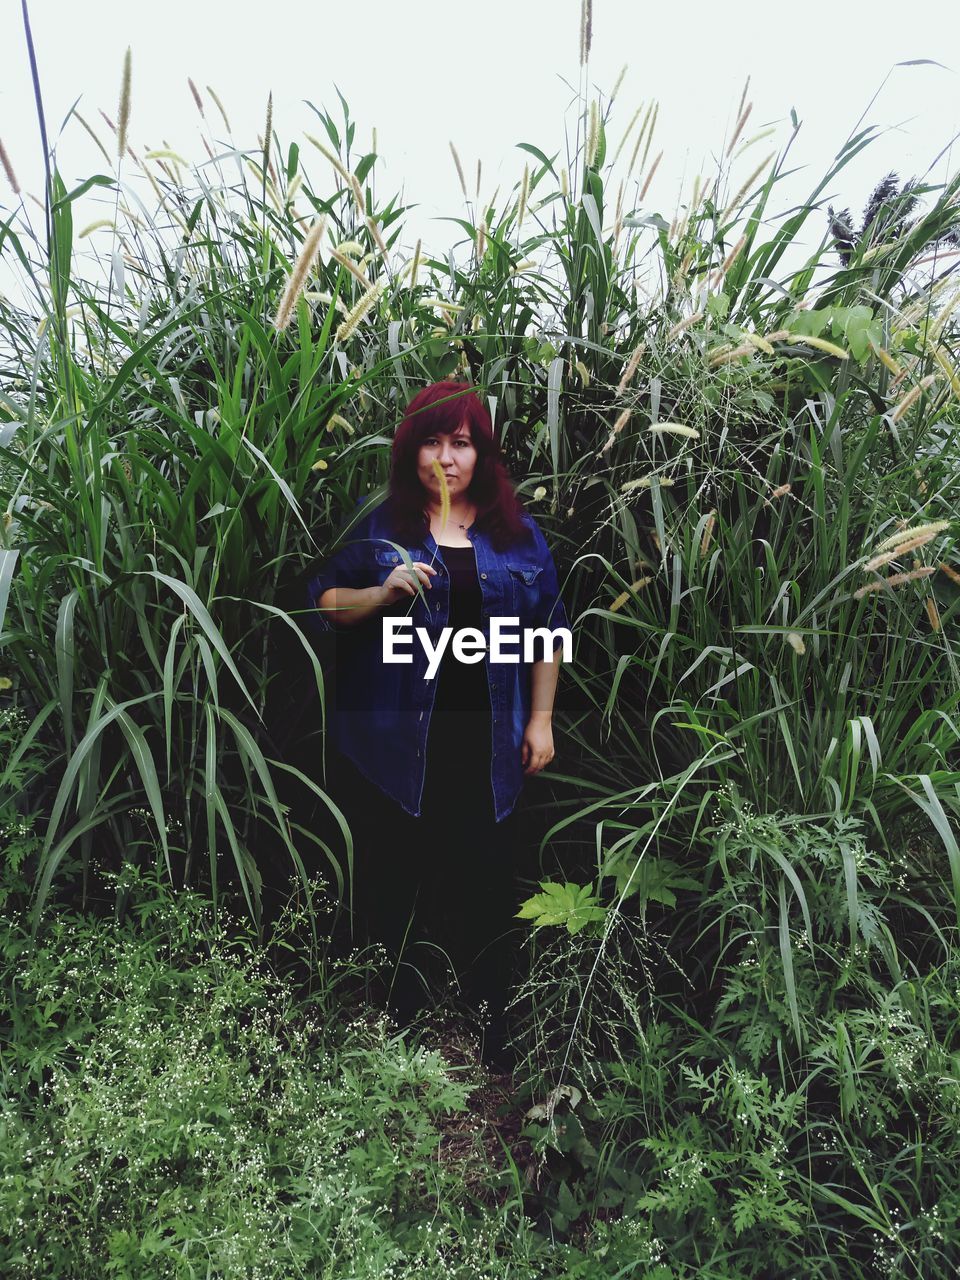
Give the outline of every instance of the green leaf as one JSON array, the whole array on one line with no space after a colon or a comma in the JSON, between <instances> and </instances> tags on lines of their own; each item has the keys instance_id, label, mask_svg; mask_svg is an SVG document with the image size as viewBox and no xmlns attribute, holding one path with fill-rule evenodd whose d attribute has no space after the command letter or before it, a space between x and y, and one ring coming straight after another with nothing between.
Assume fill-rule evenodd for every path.
<instances>
[{"instance_id":1,"label":"green leaf","mask_svg":"<svg viewBox=\"0 0 960 1280\"><path fill-rule=\"evenodd\" d=\"M592 882L584 887L571 883L540 882L542 892L526 900L516 914L518 918L532 920L534 927L555 926L565 926L572 936L590 924L603 922L607 911L599 903L594 894Z\"/></svg>"}]
</instances>

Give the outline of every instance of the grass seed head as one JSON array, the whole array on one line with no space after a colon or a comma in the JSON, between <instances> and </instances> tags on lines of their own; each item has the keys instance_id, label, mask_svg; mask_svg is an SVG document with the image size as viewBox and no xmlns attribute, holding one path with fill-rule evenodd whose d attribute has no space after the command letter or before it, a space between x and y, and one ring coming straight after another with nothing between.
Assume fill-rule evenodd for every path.
<instances>
[{"instance_id":1,"label":"grass seed head","mask_svg":"<svg viewBox=\"0 0 960 1280\"><path fill-rule=\"evenodd\" d=\"M592 0L581 0L580 33L580 67L585 66L589 58L592 41Z\"/></svg>"},{"instance_id":2,"label":"grass seed head","mask_svg":"<svg viewBox=\"0 0 960 1280\"><path fill-rule=\"evenodd\" d=\"M193 98L201 116L205 116L205 112L203 102L200 94L195 83L192 78L188 77L188 84Z\"/></svg>"},{"instance_id":3,"label":"grass seed head","mask_svg":"<svg viewBox=\"0 0 960 1280\"><path fill-rule=\"evenodd\" d=\"M867 594L877 590L888 589L892 590L908 582L928 577L936 572L936 566L925 566L903 573L897 574L865 584L854 592L854 599L860 599Z\"/></svg>"},{"instance_id":4,"label":"grass seed head","mask_svg":"<svg viewBox=\"0 0 960 1280\"><path fill-rule=\"evenodd\" d=\"M631 354L625 365L615 393L617 397L621 396L633 378L639 365L642 355L646 348L646 343L641 341Z\"/></svg>"},{"instance_id":5,"label":"grass seed head","mask_svg":"<svg viewBox=\"0 0 960 1280\"><path fill-rule=\"evenodd\" d=\"M454 162L457 174L461 187L464 199L468 199L464 173L461 161L457 150L452 140L450 140L448 145Z\"/></svg>"},{"instance_id":6,"label":"grass seed head","mask_svg":"<svg viewBox=\"0 0 960 1280\"><path fill-rule=\"evenodd\" d=\"M929 540L925 536L929 534L931 538L937 534L949 528L951 522L947 520L939 520L918 525L911 528L905 528L887 537L877 544L875 551L880 552L892 547L902 552L904 548L902 544L909 543L913 546L922 544L915 541L917 539Z\"/></svg>"},{"instance_id":7,"label":"grass seed head","mask_svg":"<svg viewBox=\"0 0 960 1280\"><path fill-rule=\"evenodd\" d=\"M2 140L0 140L0 161L10 186L15 195L21 195L21 190L7 152Z\"/></svg>"},{"instance_id":8,"label":"grass seed head","mask_svg":"<svg viewBox=\"0 0 960 1280\"><path fill-rule=\"evenodd\" d=\"M927 389L935 382L936 376L932 374L922 379L900 400L890 413L890 420L894 423L898 422Z\"/></svg>"},{"instance_id":9,"label":"grass seed head","mask_svg":"<svg viewBox=\"0 0 960 1280\"><path fill-rule=\"evenodd\" d=\"M712 508L706 520L700 544L700 558L702 559L706 557L714 532L716 521L716 511Z\"/></svg>"},{"instance_id":10,"label":"grass seed head","mask_svg":"<svg viewBox=\"0 0 960 1280\"><path fill-rule=\"evenodd\" d=\"M311 268L319 251L321 239L326 225L325 215L315 222L309 230L281 297L274 320L274 326L279 331L285 330L290 323L297 299L304 288Z\"/></svg>"},{"instance_id":11,"label":"grass seed head","mask_svg":"<svg viewBox=\"0 0 960 1280\"><path fill-rule=\"evenodd\" d=\"M590 102L589 112L585 159L587 168L593 168L597 153L599 141L599 111L597 102L594 100Z\"/></svg>"},{"instance_id":12,"label":"grass seed head","mask_svg":"<svg viewBox=\"0 0 960 1280\"><path fill-rule=\"evenodd\" d=\"M120 99L118 113L117 140L118 144L118 156L122 159L127 143L127 137L130 117L132 56L130 47L127 47L124 57Z\"/></svg>"}]
</instances>

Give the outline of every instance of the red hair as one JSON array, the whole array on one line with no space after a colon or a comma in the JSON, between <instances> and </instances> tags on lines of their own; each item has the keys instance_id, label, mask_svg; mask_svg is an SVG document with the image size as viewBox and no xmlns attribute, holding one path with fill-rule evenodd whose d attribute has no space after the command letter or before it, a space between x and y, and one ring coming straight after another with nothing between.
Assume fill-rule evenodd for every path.
<instances>
[{"instance_id":1,"label":"red hair","mask_svg":"<svg viewBox=\"0 0 960 1280\"><path fill-rule=\"evenodd\" d=\"M530 531L523 521L523 509L508 475L486 406L467 382L442 381L423 388L408 405L393 440L390 479L390 507L393 523L402 540L418 541L430 530L425 508L426 492L417 474L417 460L421 442L430 435L451 434L466 422L477 456L473 477L467 493L478 509L474 527L488 535L499 550L530 536Z\"/></svg>"}]
</instances>

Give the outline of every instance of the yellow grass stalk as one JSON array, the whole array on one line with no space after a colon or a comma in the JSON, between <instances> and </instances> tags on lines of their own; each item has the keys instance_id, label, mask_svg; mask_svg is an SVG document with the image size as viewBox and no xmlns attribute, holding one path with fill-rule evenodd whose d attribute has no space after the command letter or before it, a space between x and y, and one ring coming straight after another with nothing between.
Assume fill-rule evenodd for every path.
<instances>
[{"instance_id":1,"label":"yellow grass stalk","mask_svg":"<svg viewBox=\"0 0 960 1280\"><path fill-rule=\"evenodd\" d=\"M385 284L379 281L374 284L359 299L337 330L336 337L338 342L343 343L351 337L363 319L382 294L385 288Z\"/></svg>"},{"instance_id":2,"label":"yellow grass stalk","mask_svg":"<svg viewBox=\"0 0 960 1280\"><path fill-rule=\"evenodd\" d=\"M358 211L362 217L366 217L366 212L365 201L363 191L355 174L352 172L348 174L348 180Z\"/></svg>"},{"instance_id":3,"label":"yellow grass stalk","mask_svg":"<svg viewBox=\"0 0 960 1280\"><path fill-rule=\"evenodd\" d=\"M372 287L372 283L363 271L348 257L335 249L331 251L331 257L335 260L343 267L367 290Z\"/></svg>"},{"instance_id":4,"label":"yellow grass stalk","mask_svg":"<svg viewBox=\"0 0 960 1280\"><path fill-rule=\"evenodd\" d=\"M742 143L733 158L735 162L748 149L759 141L771 136L776 132L776 128L772 126L758 132Z\"/></svg>"},{"instance_id":5,"label":"yellow grass stalk","mask_svg":"<svg viewBox=\"0 0 960 1280\"><path fill-rule=\"evenodd\" d=\"M609 99L610 103L614 101L625 77L628 67L628 66L625 62L622 67L614 86Z\"/></svg>"},{"instance_id":6,"label":"yellow grass stalk","mask_svg":"<svg viewBox=\"0 0 960 1280\"><path fill-rule=\"evenodd\" d=\"M9 184L15 195L21 195L21 189L17 179L5 147L1 139L0 142L0 160Z\"/></svg>"},{"instance_id":7,"label":"yellow grass stalk","mask_svg":"<svg viewBox=\"0 0 960 1280\"><path fill-rule=\"evenodd\" d=\"M274 320L274 327L279 331L286 330L292 317L297 299L304 288L311 268L319 251L321 239L326 225L326 218L324 215L314 223L309 230L281 297Z\"/></svg>"},{"instance_id":8,"label":"yellow grass stalk","mask_svg":"<svg viewBox=\"0 0 960 1280\"><path fill-rule=\"evenodd\" d=\"M211 86L207 85L207 90L218 109L222 117L228 133L232 132L229 120L223 104L218 96Z\"/></svg>"},{"instance_id":9,"label":"yellow grass stalk","mask_svg":"<svg viewBox=\"0 0 960 1280\"><path fill-rule=\"evenodd\" d=\"M701 559L705 558L714 532L716 521L716 511L712 508L707 518L701 540L699 553Z\"/></svg>"},{"instance_id":10,"label":"yellow grass stalk","mask_svg":"<svg viewBox=\"0 0 960 1280\"><path fill-rule=\"evenodd\" d=\"M651 166L639 195L639 200L642 202L645 197L662 158L664 153L660 151L654 160Z\"/></svg>"},{"instance_id":11,"label":"yellow grass stalk","mask_svg":"<svg viewBox=\"0 0 960 1280\"><path fill-rule=\"evenodd\" d=\"M586 167L590 168L594 167L599 141L599 113L597 101L594 100L590 102L585 158Z\"/></svg>"},{"instance_id":12,"label":"yellow grass stalk","mask_svg":"<svg viewBox=\"0 0 960 1280\"><path fill-rule=\"evenodd\" d=\"M525 216L529 192L530 177L529 170L529 165L525 165L520 191L518 203L517 222L518 229L521 225Z\"/></svg>"},{"instance_id":13,"label":"yellow grass stalk","mask_svg":"<svg viewBox=\"0 0 960 1280\"><path fill-rule=\"evenodd\" d=\"M908 572L893 575L864 585L854 592L854 599L860 599L870 592L883 589L894 589L907 582L928 577L936 572L936 566L925 566Z\"/></svg>"},{"instance_id":14,"label":"yellow grass stalk","mask_svg":"<svg viewBox=\"0 0 960 1280\"><path fill-rule=\"evenodd\" d=\"M890 417L891 422L895 423L899 421L909 409L935 381L935 375L931 374L924 378L909 391L898 403L891 412Z\"/></svg>"},{"instance_id":15,"label":"yellow grass stalk","mask_svg":"<svg viewBox=\"0 0 960 1280\"><path fill-rule=\"evenodd\" d=\"M960 586L960 573L958 573L949 565L945 562L940 562L938 568L944 572L947 577L957 585Z\"/></svg>"},{"instance_id":16,"label":"yellow grass stalk","mask_svg":"<svg viewBox=\"0 0 960 1280\"><path fill-rule=\"evenodd\" d=\"M942 628L940 616L934 596L927 596L925 600L925 605L931 629L934 633L940 633Z\"/></svg>"},{"instance_id":17,"label":"yellow grass stalk","mask_svg":"<svg viewBox=\"0 0 960 1280\"><path fill-rule=\"evenodd\" d=\"M589 372L585 364L581 360L574 361L574 366L580 378L582 384L585 388L589 386L591 381Z\"/></svg>"},{"instance_id":18,"label":"yellow grass stalk","mask_svg":"<svg viewBox=\"0 0 960 1280\"><path fill-rule=\"evenodd\" d=\"M600 450L600 454L602 455L608 452L614 443L617 436L624 428L631 415L632 410L628 408L623 410L618 416L605 443Z\"/></svg>"},{"instance_id":19,"label":"yellow grass stalk","mask_svg":"<svg viewBox=\"0 0 960 1280\"><path fill-rule=\"evenodd\" d=\"M118 155L121 159L127 146L127 139L130 115L131 95L131 50L129 46L125 52L123 65L121 89L118 113L117 138L118 150Z\"/></svg>"},{"instance_id":20,"label":"yellow grass stalk","mask_svg":"<svg viewBox=\"0 0 960 1280\"><path fill-rule=\"evenodd\" d=\"M738 240L729 252L721 265L714 274L710 282L710 286L715 288L723 279L739 255L745 244L747 237L745 232Z\"/></svg>"},{"instance_id":21,"label":"yellow grass stalk","mask_svg":"<svg viewBox=\"0 0 960 1280\"><path fill-rule=\"evenodd\" d=\"M646 348L646 343L641 341L631 354L623 369L622 374L615 393L618 397L622 395L634 376L639 365L640 360Z\"/></svg>"},{"instance_id":22,"label":"yellow grass stalk","mask_svg":"<svg viewBox=\"0 0 960 1280\"><path fill-rule=\"evenodd\" d=\"M366 224L373 238L382 257L386 262L387 254L387 248L376 220L372 215L366 219Z\"/></svg>"},{"instance_id":23,"label":"yellow grass stalk","mask_svg":"<svg viewBox=\"0 0 960 1280\"><path fill-rule=\"evenodd\" d=\"M764 354L771 355L775 354L774 349L768 340L754 333L746 333L745 338Z\"/></svg>"},{"instance_id":24,"label":"yellow grass stalk","mask_svg":"<svg viewBox=\"0 0 960 1280\"><path fill-rule=\"evenodd\" d=\"M621 486L621 492L625 494L651 487L653 477L656 473L649 474L626 482ZM668 476L657 477L659 487L672 487L675 483L674 479Z\"/></svg>"},{"instance_id":25,"label":"yellow grass stalk","mask_svg":"<svg viewBox=\"0 0 960 1280\"><path fill-rule=\"evenodd\" d=\"M739 116L732 136L725 153L725 158L729 157L740 136L753 107L753 103L748 103Z\"/></svg>"},{"instance_id":26,"label":"yellow grass stalk","mask_svg":"<svg viewBox=\"0 0 960 1280\"><path fill-rule=\"evenodd\" d=\"M774 157L775 153L771 151L750 175L724 209L719 218L720 224L724 223L732 211L738 208L745 197L752 189L756 180Z\"/></svg>"},{"instance_id":27,"label":"yellow grass stalk","mask_svg":"<svg viewBox=\"0 0 960 1280\"><path fill-rule=\"evenodd\" d=\"M755 354L756 348L754 344L749 341L735 347L721 349L712 355L708 361L708 366L712 368L746 356L751 356Z\"/></svg>"},{"instance_id":28,"label":"yellow grass stalk","mask_svg":"<svg viewBox=\"0 0 960 1280\"><path fill-rule=\"evenodd\" d=\"M450 140L448 145L453 159L465 201L468 198L467 193L463 168L458 152L452 140Z\"/></svg>"},{"instance_id":29,"label":"yellow grass stalk","mask_svg":"<svg viewBox=\"0 0 960 1280\"><path fill-rule=\"evenodd\" d=\"M615 612L620 610L628 601L633 594L647 586L653 579L649 576L645 576L640 578L631 584L628 590L623 592L614 599L609 606L610 611Z\"/></svg>"},{"instance_id":30,"label":"yellow grass stalk","mask_svg":"<svg viewBox=\"0 0 960 1280\"><path fill-rule=\"evenodd\" d=\"M441 298L432 297L423 300L424 305L429 305L446 312L457 313L464 310L464 306Z\"/></svg>"},{"instance_id":31,"label":"yellow grass stalk","mask_svg":"<svg viewBox=\"0 0 960 1280\"><path fill-rule=\"evenodd\" d=\"M317 138L310 134L304 134L308 141L317 148L324 157L348 186L351 181L351 175L336 155L332 152L322 143Z\"/></svg>"},{"instance_id":32,"label":"yellow grass stalk","mask_svg":"<svg viewBox=\"0 0 960 1280\"><path fill-rule=\"evenodd\" d=\"M325 291L305 291L303 296L307 301L318 302L327 306L334 305L335 309L345 316L346 314L346 309L342 301L338 298L335 303L331 294Z\"/></svg>"},{"instance_id":33,"label":"yellow grass stalk","mask_svg":"<svg viewBox=\"0 0 960 1280\"><path fill-rule=\"evenodd\" d=\"M612 434L614 437L622 431L629 419L633 410L628 408L621 411L614 423L612 430Z\"/></svg>"},{"instance_id":34,"label":"yellow grass stalk","mask_svg":"<svg viewBox=\"0 0 960 1280\"><path fill-rule=\"evenodd\" d=\"M786 337L788 341L813 347L837 358L845 360L849 358L849 353L837 345L822 338L792 333L788 333Z\"/></svg>"},{"instance_id":35,"label":"yellow grass stalk","mask_svg":"<svg viewBox=\"0 0 960 1280\"><path fill-rule=\"evenodd\" d=\"M83 239L90 235L94 231L103 228L108 227L115 230L117 225L111 220L106 218L97 220L91 223L78 233L78 239Z\"/></svg>"},{"instance_id":36,"label":"yellow grass stalk","mask_svg":"<svg viewBox=\"0 0 960 1280\"><path fill-rule=\"evenodd\" d=\"M932 352L934 360L938 363L946 376L954 395L960 396L960 377L958 377L957 371L948 358L945 352L942 349L938 348Z\"/></svg>"},{"instance_id":37,"label":"yellow grass stalk","mask_svg":"<svg viewBox=\"0 0 960 1280\"><path fill-rule=\"evenodd\" d=\"M362 256L364 252L364 247L359 241L353 240L347 240L341 242L335 246L334 251L342 255L352 258L358 258Z\"/></svg>"},{"instance_id":38,"label":"yellow grass stalk","mask_svg":"<svg viewBox=\"0 0 960 1280\"><path fill-rule=\"evenodd\" d=\"M415 288L417 284L417 279L421 256L422 239L418 239L415 249L414 256L411 263L410 272L409 284L411 288Z\"/></svg>"},{"instance_id":39,"label":"yellow grass stalk","mask_svg":"<svg viewBox=\"0 0 960 1280\"><path fill-rule=\"evenodd\" d=\"M900 554L899 549L896 548L874 556L868 561L863 566L864 571L874 571L898 559Z\"/></svg>"},{"instance_id":40,"label":"yellow grass stalk","mask_svg":"<svg viewBox=\"0 0 960 1280\"><path fill-rule=\"evenodd\" d=\"M884 366L893 374L898 378L903 377L903 371L901 367L893 357L883 347L873 346L873 351Z\"/></svg>"},{"instance_id":41,"label":"yellow grass stalk","mask_svg":"<svg viewBox=\"0 0 960 1280\"><path fill-rule=\"evenodd\" d=\"M786 639L797 654L802 655L806 653L805 644L801 635L795 631L786 632Z\"/></svg>"},{"instance_id":42,"label":"yellow grass stalk","mask_svg":"<svg viewBox=\"0 0 960 1280\"><path fill-rule=\"evenodd\" d=\"M177 153L169 149L159 149L146 152L144 156L144 160L154 160L159 163L166 159L171 159L178 165L187 166L187 161Z\"/></svg>"},{"instance_id":43,"label":"yellow grass stalk","mask_svg":"<svg viewBox=\"0 0 960 1280\"><path fill-rule=\"evenodd\" d=\"M441 533L446 527L450 512L450 499L447 479L438 460L434 457L430 463L439 483L441 492L441 510L440 515Z\"/></svg>"},{"instance_id":44,"label":"yellow grass stalk","mask_svg":"<svg viewBox=\"0 0 960 1280\"><path fill-rule=\"evenodd\" d=\"M325 470L328 469L328 462L322 458L312 464L311 471Z\"/></svg>"},{"instance_id":45,"label":"yellow grass stalk","mask_svg":"<svg viewBox=\"0 0 960 1280\"><path fill-rule=\"evenodd\" d=\"M682 424L670 422L656 424L648 427L648 432L662 434L662 433L679 435L692 439L700 439L700 434L698 430L689 426Z\"/></svg>"},{"instance_id":46,"label":"yellow grass stalk","mask_svg":"<svg viewBox=\"0 0 960 1280\"><path fill-rule=\"evenodd\" d=\"M337 413L333 413L327 423L326 428L327 432L333 432L338 425L351 435L355 433L355 429L344 417Z\"/></svg>"},{"instance_id":47,"label":"yellow grass stalk","mask_svg":"<svg viewBox=\"0 0 960 1280\"><path fill-rule=\"evenodd\" d=\"M930 531L911 538L903 542L899 542L889 550L875 556L863 565L865 571L873 570L895 559L899 558L928 543L937 536L937 531Z\"/></svg>"},{"instance_id":48,"label":"yellow grass stalk","mask_svg":"<svg viewBox=\"0 0 960 1280\"><path fill-rule=\"evenodd\" d=\"M703 318L703 311L701 310L675 324L668 332L666 336L666 341L670 342L686 330L691 327Z\"/></svg>"},{"instance_id":49,"label":"yellow grass stalk","mask_svg":"<svg viewBox=\"0 0 960 1280\"><path fill-rule=\"evenodd\" d=\"M899 548L906 542L912 542L918 538L925 538L928 534L932 537L948 528L951 522L947 520L939 520L900 530L894 534L887 537L876 545L875 551L879 552L891 547Z\"/></svg>"},{"instance_id":50,"label":"yellow grass stalk","mask_svg":"<svg viewBox=\"0 0 960 1280\"><path fill-rule=\"evenodd\" d=\"M567 170L565 167L561 169L560 179L561 193L564 199L569 199L569 179Z\"/></svg>"},{"instance_id":51,"label":"yellow grass stalk","mask_svg":"<svg viewBox=\"0 0 960 1280\"><path fill-rule=\"evenodd\" d=\"M297 173L289 184L285 196L285 204L289 205L292 204L302 184L302 174Z\"/></svg>"}]
</instances>

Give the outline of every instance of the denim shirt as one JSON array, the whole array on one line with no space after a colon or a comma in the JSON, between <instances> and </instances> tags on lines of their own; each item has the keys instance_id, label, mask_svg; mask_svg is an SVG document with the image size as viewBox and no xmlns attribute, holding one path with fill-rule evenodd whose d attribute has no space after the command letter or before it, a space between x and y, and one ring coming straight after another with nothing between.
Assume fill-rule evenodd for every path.
<instances>
[{"instance_id":1,"label":"denim shirt","mask_svg":"<svg viewBox=\"0 0 960 1280\"><path fill-rule=\"evenodd\" d=\"M420 817L431 716L438 679L425 679L428 657L414 630L425 627L434 648L450 614L450 575L443 561L443 550L428 531L419 543L400 543L389 522L386 502L362 518L346 540L307 583L310 622L320 630L337 630L336 673L331 722L336 745L367 777L411 815ZM474 547L482 599L480 628L489 645L489 619L497 616L518 618L522 642L508 651L520 654L517 662L491 662L484 656L490 697L492 750L490 772L496 822L508 816L517 802L524 780L520 749L531 706L531 664L523 660L522 631L528 627L569 627L551 554L536 522L526 512L523 518L530 537L503 550L495 548L487 535L470 527L466 534ZM380 584L407 558L434 566L431 588L380 609L358 624L339 628L315 607L322 594L331 587L364 588ZM413 630L402 633L413 640L397 650L413 657L412 664L383 663L382 618L391 615L411 617ZM449 650L451 638L443 661L455 660ZM544 644L538 640L536 654L542 657Z\"/></svg>"}]
</instances>

